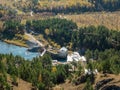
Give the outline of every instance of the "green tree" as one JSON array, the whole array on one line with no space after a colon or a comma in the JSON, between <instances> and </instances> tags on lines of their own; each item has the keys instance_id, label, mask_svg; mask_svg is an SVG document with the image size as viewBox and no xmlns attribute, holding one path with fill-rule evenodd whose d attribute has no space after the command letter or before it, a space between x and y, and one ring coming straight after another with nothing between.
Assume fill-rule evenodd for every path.
<instances>
[{"instance_id":1,"label":"green tree","mask_svg":"<svg viewBox=\"0 0 120 90\"><path fill-rule=\"evenodd\" d=\"M64 82L66 78L66 76L65 72L66 74L65 69L63 65L59 65L57 66L56 79L57 83L63 83Z\"/></svg>"},{"instance_id":2,"label":"green tree","mask_svg":"<svg viewBox=\"0 0 120 90\"><path fill-rule=\"evenodd\" d=\"M99 52L97 48L94 52L94 59L97 60L98 58Z\"/></svg>"},{"instance_id":3,"label":"green tree","mask_svg":"<svg viewBox=\"0 0 120 90\"><path fill-rule=\"evenodd\" d=\"M84 88L84 90L94 90L89 78L88 77L86 84Z\"/></svg>"},{"instance_id":4,"label":"green tree","mask_svg":"<svg viewBox=\"0 0 120 90\"><path fill-rule=\"evenodd\" d=\"M85 52L85 56L87 59L88 62L91 57L92 59L92 53L89 49Z\"/></svg>"},{"instance_id":5,"label":"green tree","mask_svg":"<svg viewBox=\"0 0 120 90\"><path fill-rule=\"evenodd\" d=\"M78 70L76 73L78 77L79 76L83 73L83 68L79 62L77 66Z\"/></svg>"},{"instance_id":6,"label":"green tree","mask_svg":"<svg viewBox=\"0 0 120 90\"><path fill-rule=\"evenodd\" d=\"M0 60L0 71L1 73L5 73L6 72L6 68L4 62L3 64L2 60Z\"/></svg>"},{"instance_id":7,"label":"green tree","mask_svg":"<svg viewBox=\"0 0 120 90\"><path fill-rule=\"evenodd\" d=\"M42 77L42 81L45 85L46 90L49 90L52 86L53 85L51 73L47 70L43 70Z\"/></svg>"},{"instance_id":8,"label":"green tree","mask_svg":"<svg viewBox=\"0 0 120 90\"><path fill-rule=\"evenodd\" d=\"M49 71L51 71L52 67L52 63L51 59L52 61L51 57L47 54L45 54L41 59L42 64L43 68Z\"/></svg>"},{"instance_id":9,"label":"green tree","mask_svg":"<svg viewBox=\"0 0 120 90\"><path fill-rule=\"evenodd\" d=\"M3 30L4 37L12 39L10 38L12 38L16 35L14 34L24 34L24 26L20 24L20 22L13 20L9 20L5 22L4 25L4 32Z\"/></svg>"}]
</instances>

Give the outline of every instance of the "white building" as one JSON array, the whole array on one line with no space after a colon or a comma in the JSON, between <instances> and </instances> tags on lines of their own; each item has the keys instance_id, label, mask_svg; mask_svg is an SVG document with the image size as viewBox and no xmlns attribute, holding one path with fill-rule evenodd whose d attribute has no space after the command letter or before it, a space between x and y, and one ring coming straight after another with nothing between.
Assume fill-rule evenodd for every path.
<instances>
[{"instance_id":1,"label":"white building","mask_svg":"<svg viewBox=\"0 0 120 90\"><path fill-rule=\"evenodd\" d=\"M68 49L64 47L62 47L58 52L58 56L62 58L66 58L68 54Z\"/></svg>"},{"instance_id":2,"label":"white building","mask_svg":"<svg viewBox=\"0 0 120 90\"><path fill-rule=\"evenodd\" d=\"M78 61L86 62L86 58L84 56L80 56L78 52L73 52L73 53L68 55L67 58L67 62Z\"/></svg>"}]
</instances>

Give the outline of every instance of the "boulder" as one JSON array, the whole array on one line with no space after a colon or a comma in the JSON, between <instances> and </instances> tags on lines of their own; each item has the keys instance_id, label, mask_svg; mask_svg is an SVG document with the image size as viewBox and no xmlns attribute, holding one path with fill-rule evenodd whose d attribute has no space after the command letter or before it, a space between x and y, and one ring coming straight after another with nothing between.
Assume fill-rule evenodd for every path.
<instances>
[{"instance_id":1,"label":"boulder","mask_svg":"<svg viewBox=\"0 0 120 90\"><path fill-rule=\"evenodd\" d=\"M112 85L108 86L106 86L101 89L102 90L120 90L120 86Z\"/></svg>"},{"instance_id":2,"label":"boulder","mask_svg":"<svg viewBox=\"0 0 120 90\"><path fill-rule=\"evenodd\" d=\"M112 81L113 80L115 79L111 78L109 79L105 79L100 81L96 83L95 88L95 90L99 90L102 86Z\"/></svg>"}]
</instances>

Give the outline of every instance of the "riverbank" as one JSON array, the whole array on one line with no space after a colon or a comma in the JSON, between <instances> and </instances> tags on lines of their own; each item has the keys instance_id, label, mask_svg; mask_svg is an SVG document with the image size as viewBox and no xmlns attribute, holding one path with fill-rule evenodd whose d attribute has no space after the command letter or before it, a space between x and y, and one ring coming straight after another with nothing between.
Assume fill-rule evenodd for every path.
<instances>
[{"instance_id":1,"label":"riverbank","mask_svg":"<svg viewBox=\"0 0 120 90\"><path fill-rule=\"evenodd\" d=\"M3 38L1 36L0 40L9 44L16 45L17 46L24 47L28 48L29 47L26 42L27 41L30 39L25 35L16 34L14 38L13 39L9 39Z\"/></svg>"},{"instance_id":2,"label":"riverbank","mask_svg":"<svg viewBox=\"0 0 120 90\"><path fill-rule=\"evenodd\" d=\"M28 48L28 45L24 42L26 41L16 40L8 40L4 39L6 40L1 40L9 44L12 44L17 46L24 47Z\"/></svg>"}]
</instances>

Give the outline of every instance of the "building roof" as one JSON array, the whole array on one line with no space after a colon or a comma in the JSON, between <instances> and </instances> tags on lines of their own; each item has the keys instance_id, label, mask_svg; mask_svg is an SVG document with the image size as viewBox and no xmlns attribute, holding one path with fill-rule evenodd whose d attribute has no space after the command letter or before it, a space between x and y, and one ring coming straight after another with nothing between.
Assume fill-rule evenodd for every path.
<instances>
[{"instance_id":1,"label":"building roof","mask_svg":"<svg viewBox=\"0 0 120 90\"><path fill-rule=\"evenodd\" d=\"M65 47L63 47L59 50L61 51L65 51L65 52L69 50Z\"/></svg>"},{"instance_id":2,"label":"building roof","mask_svg":"<svg viewBox=\"0 0 120 90\"><path fill-rule=\"evenodd\" d=\"M78 52L73 52L73 54L67 56L67 61L70 62L75 61L79 61L86 62L86 58L84 56L80 56Z\"/></svg>"}]
</instances>

